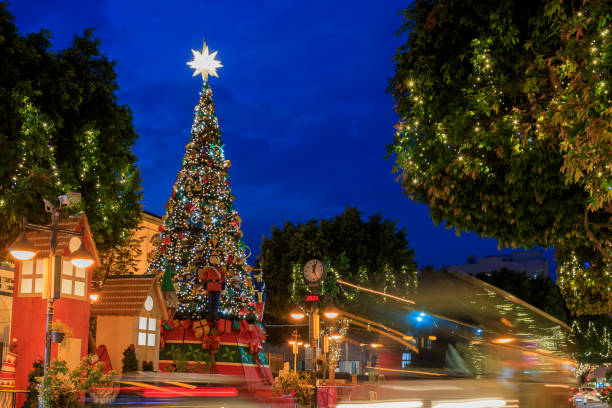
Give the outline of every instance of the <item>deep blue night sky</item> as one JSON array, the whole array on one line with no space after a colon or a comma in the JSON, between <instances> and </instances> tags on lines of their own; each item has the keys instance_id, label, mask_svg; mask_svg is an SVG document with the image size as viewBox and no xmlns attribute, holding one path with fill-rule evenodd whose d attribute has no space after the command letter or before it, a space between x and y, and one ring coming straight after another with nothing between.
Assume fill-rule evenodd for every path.
<instances>
[{"instance_id":1,"label":"deep blue night sky","mask_svg":"<svg viewBox=\"0 0 612 408\"><path fill-rule=\"evenodd\" d=\"M468 255L486 256L497 252L497 241L466 234L456 237L454 231L432 225L427 206L414 203L402 192L391 171L392 163L384 159L385 148L392 140L396 118L386 86L393 72L392 57L401 41L394 34L403 22L397 12L405 7L408 1L314 1L310 2L245 0L228 2L197 1L121 0L71 1L67 0L14 0L8 5L22 34L46 28L51 31L53 48L66 48L74 34L92 26L102 42L102 49L117 65L120 103L131 107L139 139L135 148L143 178L144 210L161 215L182 160L202 82L185 63L191 59L191 48L201 50L203 38L224 65L211 81L227 158L232 161L231 178L236 207L243 219L244 240L256 251L274 224L280 227L287 221L302 222L312 218L329 218L343 211L345 205L357 206L367 216L379 212L406 229L420 267L430 264L436 266L463 263ZM551 249L545 255L552 258Z\"/></svg>"}]
</instances>

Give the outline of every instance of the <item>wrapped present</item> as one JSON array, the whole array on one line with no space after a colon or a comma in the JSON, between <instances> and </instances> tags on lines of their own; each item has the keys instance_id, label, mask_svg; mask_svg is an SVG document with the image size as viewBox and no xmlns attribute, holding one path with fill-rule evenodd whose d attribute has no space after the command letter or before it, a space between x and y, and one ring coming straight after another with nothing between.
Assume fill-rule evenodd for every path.
<instances>
[{"instance_id":1,"label":"wrapped present","mask_svg":"<svg viewBox=\"0 0 612 408\"><path fill-rule=\"evenodd\" d=\"M181 320L178 327L183 327L181 328L185 329L189 328L192 324L193 322L190 320Z\"/></svg>"},{"instance_id":2,"label":"wrapped present","mask_svg":"<svg viewBox=\"0 0 612 408\"><path fill-rule=\"evenodd\" d=\"M253 329L251 332L251 337L255 339L265 340L266 337L265 330L261 324L262 323L256 322L258 323L253 324Z\"/></svg>"},{"instance_id":3,"label":"wrapped present","mask_svg":"<svg viewBox=\"0 0 612 408\"><path fill-rule=\"evenodd\" d=\"M201 338L208 335L210 331L210 327L208 324L207 320L200 320L198 321L194 321L192 325L193 330L196 338Z\"/></svg>"},{"instance_id":4,"label":"wrapped present","mask_svg":"<svg viewBox=\"0 0 612 408\"><path fill-rule=\"evenodd\" d=\"M175 319L172 319L167 321L167 322L171 327L171 329L177 328L181 327L181 323L180 321Z\"/></svg>"},{"instance_id":5,"label":"wrapped present","mask_svg":"<svg viewBox=\"0 0 612 408\"><path fill-rule=\"evenodd\" d=\"M241 327L241 331L244 332L248 332L249 329L248 328L249 325L247 321L245 320L241 320L240 323Z\"/></svg>"},{"instance_id":6,"label":"wrapped present","mask_svg":"<svg viewBox=\"0 0 612 408\"><path fill-rule=\"evenodd\" d=\"M224 319L219 319L217 323L217 330L219 334L229 333L232 329L231 325L231 321Z\"/></svg>"}]
</instances>

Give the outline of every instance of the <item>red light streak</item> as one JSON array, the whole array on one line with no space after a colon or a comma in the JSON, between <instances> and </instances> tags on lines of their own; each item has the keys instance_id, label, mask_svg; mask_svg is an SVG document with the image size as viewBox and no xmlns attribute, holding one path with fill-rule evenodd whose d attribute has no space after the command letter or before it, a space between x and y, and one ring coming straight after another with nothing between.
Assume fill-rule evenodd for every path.
<instances>
[{"instance_id":1,"label":"red light streak","mask_svg":"<svg viewBox=\"0 0 612 408\"><path fill-rule=\"evenodd\" d=\"M238 396L238 390L233 387L200 387L193 389L187 389L179 387L156 387L156 389L145 388L143 393L144 397L151 398L164 398L180 396L199 397L234 397Z\"/></svg>"}]
</instances>

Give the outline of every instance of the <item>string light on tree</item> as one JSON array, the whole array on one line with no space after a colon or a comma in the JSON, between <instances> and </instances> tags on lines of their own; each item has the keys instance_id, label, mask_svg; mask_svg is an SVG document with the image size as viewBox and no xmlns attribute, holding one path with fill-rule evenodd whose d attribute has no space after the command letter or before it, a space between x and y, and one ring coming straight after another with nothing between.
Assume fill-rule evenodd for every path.
<instances>
[{"instance_id":1,"label":"string light on tree","mask_svg":"<svg viewBox=\"0 0 612 408\"><path fill-rule=\"evenodd\" d=\"M224 157L224 149L210 86L207 81L209 75L218 77L216 70L223 65L216 58L217 52L210 53L205 43L201 52L192 49L194 59L187 64L194 69L194 76L201 74L204 81L199 102L195 109L190 141L187 145L181 168L174 184L160 231L160 243L155 253L155 257L149 268L150 272L163 272L162 288L166 293L175 291L178 302L175 317L179 319L201 320L208 316L211 291L218 292L221 285L220 303L218 307L219 317L236 320L256 320L263 312L256 307L264 300L257 298L250 274L252 269L247 263L246 246L242 240L241 219L233 204L234 197L231 193L229 169L232 163ZM216 279L215 290L210 284L211 268L224 274Z\"/></svg>"}]
</instances>

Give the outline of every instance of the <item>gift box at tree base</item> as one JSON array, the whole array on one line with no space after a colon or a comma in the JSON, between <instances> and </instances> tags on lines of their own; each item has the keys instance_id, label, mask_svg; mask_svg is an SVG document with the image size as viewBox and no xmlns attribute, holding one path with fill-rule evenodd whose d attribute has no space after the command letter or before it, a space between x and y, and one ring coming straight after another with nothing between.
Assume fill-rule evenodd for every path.
<instances>
[{"instance_id":1,"label":"gift box at tree base","mask_svg":"<svg viewBox=\"0 0 612 408\"><path fill-rule=\"evenodd\" d=\"M163 322L162 327L159 362L159 369L166 372L181 371L212 374L221 374L245 377L248 388L252 389L259 386L273 384L273 378L268 363L264 354L262 344L265 339L265 330L260 323L249 323L245 320L235 321L220 319L216 322L183 320L169 320Z\"/></svg>"}]
</instances>

